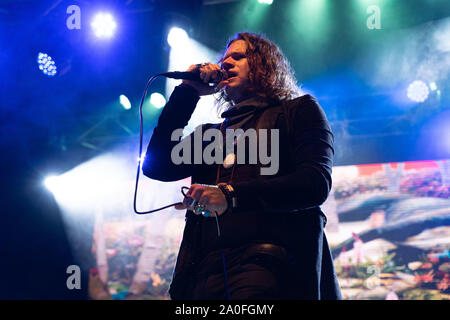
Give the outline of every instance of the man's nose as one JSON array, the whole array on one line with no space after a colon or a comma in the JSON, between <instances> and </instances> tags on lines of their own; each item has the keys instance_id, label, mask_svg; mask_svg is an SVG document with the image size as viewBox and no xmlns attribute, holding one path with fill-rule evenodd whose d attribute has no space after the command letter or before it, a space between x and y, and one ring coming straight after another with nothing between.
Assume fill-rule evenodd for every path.
<instances>
[{"instance_id":1,"label":"man's nose","mask_svg":"<svg viewBox=\"0 0 450 320\"><path fill-rule=\"evenodd\" d=\"M225 60L222 64L222 68L227 71L233 67L233 64L229 61L231 60L226 59L228 60Z\"/></svg>"}]
</instances>

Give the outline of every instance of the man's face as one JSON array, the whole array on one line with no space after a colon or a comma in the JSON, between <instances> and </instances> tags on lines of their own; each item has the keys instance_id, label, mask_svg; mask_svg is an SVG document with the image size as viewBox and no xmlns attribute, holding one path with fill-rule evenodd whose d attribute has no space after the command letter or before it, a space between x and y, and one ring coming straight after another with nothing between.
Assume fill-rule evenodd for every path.
<instances>
[{"instance_id":1,"label":"man's face","mask_svg":"<svg viewBox=\"0 0 450 320\"><path fill-rule=\"evenodd\" d=\"M224 81L224 85L225 91L229 98L237 103L241 101L247 97L249 93L248 89L250 85L249 80L249 74L250 70L246 54L247 46L246 42L243 40L235 40L228 48L223 58L222 63L222 68L228 72L228 79Z\"/></svg>"}]
</instances>

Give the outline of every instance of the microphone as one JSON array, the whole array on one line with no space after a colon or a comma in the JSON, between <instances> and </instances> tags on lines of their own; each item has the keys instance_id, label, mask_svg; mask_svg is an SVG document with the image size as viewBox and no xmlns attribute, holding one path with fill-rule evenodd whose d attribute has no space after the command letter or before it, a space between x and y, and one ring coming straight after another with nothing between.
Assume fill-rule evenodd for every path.
<instances>
[{"instance_id":1,"label":"microphone","mask_svg":"<svg viewBox=\"0 0 450 320\"><path fill-rule=\"evenodd\" d=\"M160 75L170 78L175 79L179 79L196 81L203 82L203 81L200 77L200 64L198 68L192 71L186 71L182 72L180 71L176 71L161 73ZM217 84L223 80L227 79L228 75L226 71L222 69L221 68L218 72L217 77L214 81L212 80L211 79L210 83Z\"/></svg>"}]
</instances>

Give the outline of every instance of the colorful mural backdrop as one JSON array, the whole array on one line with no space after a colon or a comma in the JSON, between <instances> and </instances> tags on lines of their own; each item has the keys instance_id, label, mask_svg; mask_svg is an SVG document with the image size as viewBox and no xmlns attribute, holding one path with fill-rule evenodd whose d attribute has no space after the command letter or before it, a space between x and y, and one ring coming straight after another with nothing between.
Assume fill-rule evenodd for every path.
<instances>
[{"instance_id":1,"label":"colorful mural backdrop","mask_svg":"<svg viewBox=\"0 0 450 320\"><path fill-rule=\"evenodd\" d=\"M386 299L397 300L450 299L450 160L428 161L334 167L333 188L323 208L328 217L326 229L344 299ZM90 270L89 293L92 299L169 299L167 293L184 225L184 212L169 209L155 215L139 216L132 214L132 204L125 201L121 207L108 206L115 212L111 214L99 208L95 214L95 228L92 252L98 265ZM156 190L165 195L163 199L146 194L146 203L150 208L169 203L171 197L174 203L179 201L179 188L191 182L187 180L166 184L153 181L144 182L146 190Z\"/></svg>"}]
</instances>

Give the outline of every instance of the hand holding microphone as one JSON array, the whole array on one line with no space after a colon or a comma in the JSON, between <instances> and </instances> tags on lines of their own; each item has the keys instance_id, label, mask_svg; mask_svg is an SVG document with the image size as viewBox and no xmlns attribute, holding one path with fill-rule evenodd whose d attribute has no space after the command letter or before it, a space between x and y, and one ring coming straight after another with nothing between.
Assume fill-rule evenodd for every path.
<instances>
[{"instance_id":1,"label":"hand holding microphone","mask_svg":"<svg viewBox=\"0 0 450 320\"><path fill-rule=\"evenodd\" d=\"M227 78L227 73L216 64L204 63L200 65L191 65L187 71L199 70L200 81L184 80L183 79L183 83L187 84L196 89L200 96L205 95L209 95L214 93L221 88L220 83ZM216 85L210 85L210 83L214 83Z\"/></svg>"},{"instance_id":2,"label":"hand holding microphone","mask_svg":"<svg viewBox=\"0 0 450 320\"><path fill-rule=\"evenodd\" d=\"M227 79L228 76L226 71L222 69L219 65L215 64L207 63L192 65L188 68L186 72L168 72L161 74L167 77L177 79L183 79L183 83L187 84L196 90L200 96L212 94L221 89L224 85L223 81Z\"/></svg>"}]
</instances>

